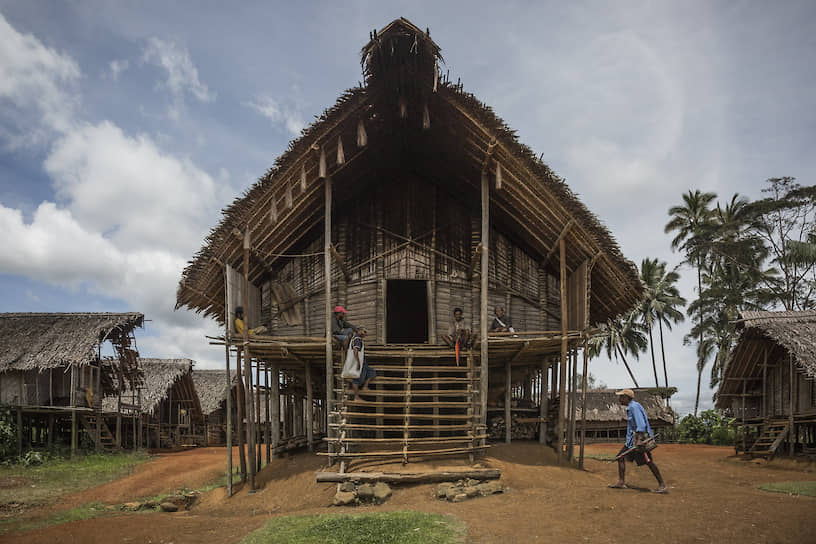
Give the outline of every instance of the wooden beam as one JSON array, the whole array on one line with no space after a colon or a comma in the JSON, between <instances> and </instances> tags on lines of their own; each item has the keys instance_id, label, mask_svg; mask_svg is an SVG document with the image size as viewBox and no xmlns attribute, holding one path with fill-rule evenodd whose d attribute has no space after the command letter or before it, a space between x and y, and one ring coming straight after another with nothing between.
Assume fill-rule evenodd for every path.
<instances>
[{"instance_id":1,"label":"wooden beam","mask_svg":"<svg viewBox=\"0 0 816 544\"><path fill-rule=\"evenodd\" d=\"M247 461L250 493L255 493L255 474L256 470L255 459L255 426L253 409L254 395L252 384L252 375L251 360L249 350L249 268L250 236L246 233L243 238L244 253L243 258L243 305L246 310L243 332L243 343L245 391L245 406L247 442Z\"/></svg>"},{"instance_id":2,"label":"wooden beam","mask_svg":"<svg viewBox=\"0 0 816 544\"><path fill-rule=\"evenodd\" d=\"M584 466L584 453L586 429L586 412L587 394L588 380L587 376L588 372L588 338L585 337L583 347L583 362L582 385L582 394L581 423L580 449L579 456L579 469L583 470Z\"/></svg>"},{"instance_id":3,"label":"wooden beam","mask_svg":"<svg viewBox=\"0 0 816 544\"><path fill-rule=\"evenodd\" d=\"M571 218L564 226L561 231L558 237L554 243L548 251L541 264L544 267L549 260L557 252L561 246L561 244L570 229L575 223L575 219ZM597 256L600 256L600 251Z\"/></svg>"},{"instance_id":4,"label":"wooden beam","mask_svg":"<svg viewBox=\"0 0 816 544\"><path fill-rule=\"evenodd\" d=\"M335 247L334 244L330 244L331 253L335 261L338 265L343 273L344 277L347 282L351 280L351 277L349 271L344 262L344 260Z\"/></svg>"},{"instance_id":5,"label":"wooden beam","mask_svg":"<svg viewBox=\"0 0 816 544\"><path fill-rule=\"evenodd\" d=\"M490 204L489 185L487 172L483 171L481 176L481 259L480 306L480 403L481 407L480 424L486 427L487 419L488 375L489 371L488 360L488 327L487 323L489 262L488 258L489 238L489 208ZM484 439L481 445L485 445Z\"/></svg>"},{"instance_id":6,"label":"wooden beam","mask_svg":"<svg viewBox=\"0 0 816 544\"><path fill-rule=\"evenodd\" d=\"M501 473L499 469L472 469L459 471L442 471L419 473L412 473L364 472L338 473L320 472L316 473L316 483L338 483L348 481L373 482L382 482L396 484L435 483L439 482L456 481L463 479L491 480L501 478Z\"/></svg>"}]
</instances>

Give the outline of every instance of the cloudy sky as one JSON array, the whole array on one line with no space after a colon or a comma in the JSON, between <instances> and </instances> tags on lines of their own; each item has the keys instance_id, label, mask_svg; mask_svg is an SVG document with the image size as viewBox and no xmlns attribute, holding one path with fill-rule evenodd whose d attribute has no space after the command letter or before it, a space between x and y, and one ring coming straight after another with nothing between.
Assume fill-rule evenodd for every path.
<instances>
[{"instance_id":1,"label":"cloudy sky","mask_svg":"<svg viewBox=\"0 0 816 544\"><path fill-rule=\"evenodd\" d=\"M151 320L138 338L142 355L192 357L204 368L222 365L223 351L208 346L203 335L216 332L213 322L173 309L179 273L219 217L219 210L263 173L296 134L346 89L361 81L359 51L371 31L402 15L430 31L442 50L452 77L497 111L613 231L628 258L658 257L674 265L680 262L663 231L667 210L689 189L713 190L724 199L736 192L755 198L767 177L790 175L809 185L815 184L816 9L814 2L502 2L411 2L407 6L378 1L307 3L244 2L224 8L214 2L0 1L0 311L141 311ZM696 376L693 349L682 345L683 325L667 338L670 381L681 389L673 404L681 412L693 410ZM610 386L629 385L624 369L611 361L596 361L592 372ZM640 382L648 384L652 366L645 355L633 365ZM683 268L682 294L693 299L693 273ZM711 391L704 390L702 406L711 407Z\"/></svg>"}]
</instances>

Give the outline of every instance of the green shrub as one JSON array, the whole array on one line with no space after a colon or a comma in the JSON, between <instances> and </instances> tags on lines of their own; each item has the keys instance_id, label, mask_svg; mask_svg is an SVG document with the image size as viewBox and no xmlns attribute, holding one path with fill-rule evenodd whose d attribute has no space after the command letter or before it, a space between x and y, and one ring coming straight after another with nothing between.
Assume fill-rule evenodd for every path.
<instances>
[{"instance_id":1,"label":"green shrub","mask_svg":"<svg viewBox=\"0 0 816 544\"><path fill-rule=\"evenodd\" d=\"M735 431L732 425L734 419L723 419L719 412L712 410L706 410L697 417L690 414L684 417L677 426L678 441L682 443L725 445L733 444L735 436Z\"/></svg>"},{"instance_id":2,"label":"green shrub","mask_svg":"<svg viewBox=\"0 0 816 544\"><path fill-rule=\"evenodd\" d=\"M16 424L13 412L8 406L4 405L0 407L0 460L9 461L16 455Z\"/></svg>"}]
</instances>

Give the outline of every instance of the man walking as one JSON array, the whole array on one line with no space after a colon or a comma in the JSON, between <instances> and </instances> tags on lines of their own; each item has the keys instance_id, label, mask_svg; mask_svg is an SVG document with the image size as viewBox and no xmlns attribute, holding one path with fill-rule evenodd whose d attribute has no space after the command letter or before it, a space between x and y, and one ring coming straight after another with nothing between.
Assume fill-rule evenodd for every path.
<instances>
[{"instance_id":1,"label":"man walking","mask_svg":"<svg viewBox=\"0 0 816 544\"><path fill-rule=\"evenodd\" d=\"M627 435L625 444L618 454L618 464L619 480L615 484L611 484L607 487L618 489L624 489L628 487L625 482L626 461L635 462L638 466L647 465L658 482L658 488L652 492L663 494L668 493L666 485L647 445L652 437L652 430L649 424L647 415L642 405L634 400L634 393L632 389L625 389L617 392L619 403L627 408Z\"/></svg>"}]
</instances>

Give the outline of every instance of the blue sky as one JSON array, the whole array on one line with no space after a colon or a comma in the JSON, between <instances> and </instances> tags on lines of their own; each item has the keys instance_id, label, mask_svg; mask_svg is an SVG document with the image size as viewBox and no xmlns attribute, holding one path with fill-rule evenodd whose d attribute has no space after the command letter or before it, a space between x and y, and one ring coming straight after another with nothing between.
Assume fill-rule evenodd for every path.
<instances>
[{"instance_id":1,"label":"blue sky","mask_svg":"<svg viewBox=\"0 0 816 544\"><path fill-rule=\"evenodd\" d=\"M207 345L203 335L216 332L212 322L173 308L179 272L219 217L219 210L261 175L305 124L361 79L359 53L370 32L403 15L430 32L442 49L451 77L495 109L609 227L631 261L654 256L678 265L663 229L667 209L688 189L715 191L725 200L736 192L755 198L767 177L791 175L807 186L814 183L816 156L811 150L816 132L816 76L812 61L816 46L816 6L811 2L560 2L409 2L242 3L232 6L214 2L0 2L0 232L0 311L75 311L140 310L151 320L139 340L144 356L188 356L207 368L221 365L222 352ZM681 389L673 403L682 413L693 409L696 378L693 349L681 344L687 326L680 326L667 340L670 381ZM592 372L610 386L629 385L622 365L598 360ZM639 381L648 385L651 366L645 354L634 366ZM693 273L681 268L683 295L693 299ZM704 391L703 406L711 406L711 392Z\"/></svg>"}]
</instances>

